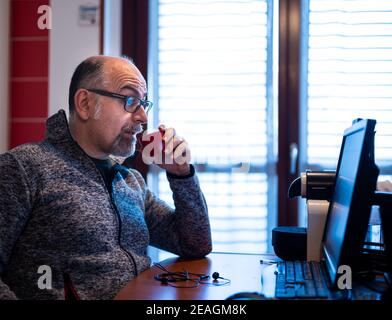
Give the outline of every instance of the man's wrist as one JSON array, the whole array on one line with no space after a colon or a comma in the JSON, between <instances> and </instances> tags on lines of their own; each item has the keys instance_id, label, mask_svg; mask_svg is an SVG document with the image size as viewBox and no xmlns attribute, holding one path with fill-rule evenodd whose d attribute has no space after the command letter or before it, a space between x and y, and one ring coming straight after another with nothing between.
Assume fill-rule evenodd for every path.
<instances>
[{"instance_id":1,"label":"man's wrist","mask_svg":"<svg viewBox=\"0 0 392 320\"><path fill-rule=\"evenodd\" d=\"M175 173L171 173L168 171L166 171L167 176L170 178L184 179L192 177L195 173L195 170L193 165L191 163L189 166L189 170L187 171L184 170L184 173L178 173L180 174Z\"/></svg>"}]
</instances>

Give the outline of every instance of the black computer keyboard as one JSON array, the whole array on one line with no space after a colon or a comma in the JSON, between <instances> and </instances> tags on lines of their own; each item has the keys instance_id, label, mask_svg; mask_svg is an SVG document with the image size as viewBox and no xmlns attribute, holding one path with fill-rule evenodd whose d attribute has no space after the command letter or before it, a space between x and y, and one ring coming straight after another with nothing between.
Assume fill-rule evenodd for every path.
<instances>
[{"instance_id":1,"label":"black computer keyboard","mask_svg":"<svg viewBox=\"0 0 392 320\"><path fill-rule=\"evenodd\" d=\"M287 299L296 298L310 298L308 299L317 298L328 298L329 292L326 279L325 278L325 274L322 269L320 263L313 261L283 261L278 263L276 273L276 278L275 297Z\"/></svg>"}]
</instances>

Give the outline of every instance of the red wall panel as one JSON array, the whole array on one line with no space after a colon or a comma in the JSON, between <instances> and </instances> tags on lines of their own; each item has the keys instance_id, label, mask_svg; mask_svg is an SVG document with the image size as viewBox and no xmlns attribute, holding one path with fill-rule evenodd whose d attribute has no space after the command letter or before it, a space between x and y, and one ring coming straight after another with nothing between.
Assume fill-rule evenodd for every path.
<instances>
[{"instance_id":1,"label":"red wall panel","mask_svg":"<svg viewBox=\"0 0 392 320\"><path fill-rule=\"evenodd\" d=\"M37 23L39 18L42 14L38 14L38 8L42 5L49 5L49 0L11 0L10 53L10 139L10 146L11 148L23 143L43 140L45 128L44 122L48 114L48 84L49 42L49 30L39 30Z\"/></svg>"},{"instance_id":2,"label":"red wall panel","mask_svg":"<svg viewBox=\"0 0 392 320\"><path fill-rule=\"evenodd\" d=\"M12 106L10 114L12 118L27 118L32 117L43 118L47 117L48 113L48 87L47 82L30 82L24 81L22 82L13 82L11 89L11 96Z\"/></svg>"},{"instance_id":3,"label":"red wall panel","mask_svg":"<svg viewBox=\"0 0 392 320\"><path fill-rule=\"evenodd\" d=\"M39 122L35 123L25 123L11 123L11 132L13 133L11 136L10 147L12 148L21 144L28 142L37 142L41 140L44 136L45 129L45 125L42 121L40 124Z\"/></svg>"},{"instance_id":4,"label":"red wall panel","mask_svg":"<svg viewBox=\"0 0 392 320\"><path fill-rule=\"evenodd\" d=\"M37 26L37 21L40 15L43 15L38 13L38 8L42 5L49 5L49 0L11 0L11 36L15 37L38 36L48 36L48 30L46 29L41 30Z\"/></svg>"},{"instance_id":5,"label":"red wall panel","mask_svg":"<svg viewBox=\"0 0 392 320\"><path fill-rule=\"evenodd\" d=\"M12 41L11 48L12 52L11 75L13 77L47 77L48 73L48 40L43 40L45 41L39 40L41 41Z\"/></svg>"}]
</instances>

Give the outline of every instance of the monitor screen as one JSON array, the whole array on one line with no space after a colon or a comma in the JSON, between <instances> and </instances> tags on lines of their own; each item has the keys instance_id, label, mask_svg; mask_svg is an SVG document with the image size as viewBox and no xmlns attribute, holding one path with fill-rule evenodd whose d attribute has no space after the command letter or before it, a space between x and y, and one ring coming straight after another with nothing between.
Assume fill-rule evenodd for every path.
<instances>
[{"instance_id":1,"label":"monitor screen","mask_svg":"<svg viewBox=\"0 0 392 320\"><path fill-rule=\"evenodd\" d=\"M329 208L323 241L322 252L330 278L332 285L336 286L339 265L347 265L355 269L363 241L364 241L369 219L371 207L371 200L375 191L378 174L378 169L374 162L374 132L376 121L367 119L368 120L361 120L345 131L341 148L336 172L335 187Z\"/></svg>"}]
</instances>

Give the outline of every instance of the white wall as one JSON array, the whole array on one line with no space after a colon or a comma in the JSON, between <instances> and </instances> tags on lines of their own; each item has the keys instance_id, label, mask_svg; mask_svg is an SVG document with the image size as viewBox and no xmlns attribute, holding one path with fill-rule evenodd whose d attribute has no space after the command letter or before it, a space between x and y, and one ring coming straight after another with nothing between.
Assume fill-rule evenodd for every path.
<instances>
[{"instance_id":1,"label":"white wall","mask_svg":"<svg viewBox=\"0 0 392 320\"><path fill-rule=\"evenodd\" d=\"M80 5L99 5L100 0L74 0L70 1L58 0L51 0L50 4L52 11L52 30L50 30L49 63L49 107L48 112L49 116L55 113L60 109L64 109L68 112L68 94L69 84L74 70L81 61L90 56L99 54L99 44L100 30L99 23L93 26L83 26L79 24L78 18Z\"/></svg>"},{"instance_id":2,"label":"white wall","mask_svg":"<svg viewBox=\"0 0 392 320\"><path fill-rule=\"evenodd\" d=\"M9 84L9 39L9 0L1 0L0 3L0 153L5 152L8 148L8 124L9 104L8 100Z\"/></svg>"}]
</instances>

